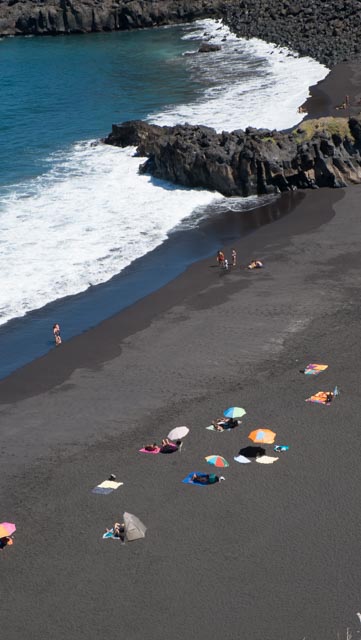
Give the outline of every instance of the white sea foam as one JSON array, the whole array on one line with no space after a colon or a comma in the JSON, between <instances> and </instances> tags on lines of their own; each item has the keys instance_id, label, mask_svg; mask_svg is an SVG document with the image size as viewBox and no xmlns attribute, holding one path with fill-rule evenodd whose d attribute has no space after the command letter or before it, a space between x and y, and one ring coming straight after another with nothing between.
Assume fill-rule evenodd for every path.
<instances>
[{"instance_id":1,"label":"white sea foam","mask_svg":"<svg viewBox=\"0 0 361 640\"><path fill-rule=\"evenodd\" d=\"M0 210L1 239L0 244L1 297L0 302L0 323L42 306L55 299L80 292L90 286L106 281L134 260L153 249L165 240L168 232L184 218L193 214L195 209L204 207L215 199L216 194L203 190L191 190L173 186L138 173L139 163L146 159L132 156L135 148L119 149L103 145L93 146L90 142L76 145L67 158L52 171L6 197Z\"/></svg>"},{"instance_id":2,"label":"white sea foam","mask_svg":"<svg viewBox=\"0 0 361 640\"><path fill-rule=\"evenodd\" d=\"M170 231L182 222L183 228L194 225L204 214L204 207L217 199L221 206L241 208L240 201L227 202L218 194L200 190L181 189L137 173L141 158L132 157L134 149L120 149L86 142L74 145L67 153L55 154L51 159L54 168L46 174L21 185L11 185L0 201L0 269L1 277L0 324L38 308L58 298L84 291L90 286L106 281L126 267L132 261L150 251L165 240ZM205 32L212 42L221 41L222 49L219 53L185 57L193 76L202 78L196 102L176 107L170 107L152 117L155 122L172 124L182 121L207 124L219 130L257 126L285 128L297 123L300 118L297 109L307 95L309 85L321 79L328 71L313 60L289 57L288 52L257 40L239 41L226 28L208 20L188 26L186 36L191 44ZM245 209L255 206L254 199L243 203ZM252 64L257 71L257 79L252 74ZM249 64L245 70L245 57Z\"/></svg>"},{"instance_id":3,"label":"white sea foam","mask_svg":"<svg viewBox=\"0 0 361 640\"><path fill-rule=\"evenodd\" d=\"M276 129L286 129L295 125L304 117L296 111L309 95L309 86L317 83L327 75L329 71L326 67L309 57L299 57L297 54L255 38L248 40L238 38L225 26L213 20L203 20L190 25L184 39L195 42L193 52L197 52L200 38L222 46L221 51L203 54L186 55L186 62L193 77L200 79L206 88L200 91L199 99L194 103L167 107L162 113L152 117L151 122L171 125L178 123L205 124L219 131L225 130L244 129L248 126Z\"/></svg>"}]
</instances>

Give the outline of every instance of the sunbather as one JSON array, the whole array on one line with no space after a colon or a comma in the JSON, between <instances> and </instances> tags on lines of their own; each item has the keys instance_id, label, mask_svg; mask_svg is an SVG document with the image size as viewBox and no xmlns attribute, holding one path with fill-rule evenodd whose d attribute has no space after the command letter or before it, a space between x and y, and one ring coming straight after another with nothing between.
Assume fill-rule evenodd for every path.
<instances>
[{"instance_id":1,"label":"sunbather","mask_svg":"<svg viewBox=\"0 0 361 640\"><path fill-rule=\"evenodd\" d=\"M224 418L219 418L213 421L212 422L212 423L214 427L217 431L222 431L224 430L225 420Z\"/></svg>"},{"instance_id":2,"label":"sunbather","mask_svg":"<svg viewBox=\"0 0 361 640\"><path fill-rule=\"evenodd\" d=\"M1 550L7 546L9 545L9 546L13 544L13 540L11 537L7 536L0 538L0 550Z\"/></svg>"},{"instance_id":3,"label":"sunbather","mask_svg":"<svg viewBox=\"0 0 361 640\"><path fill-rule=\"evenodd\" d=\"M211 484L219 482L220 480L224 480L223 476L219 477L215 474L204 474L194 473L192 477L192 481L197 483L204 484Z\"/></svg>"},{"instance_id":4,"label":"sunbather","mask_svg":"<svg viewBox=\"0 0 361 640\"><path fill-rule=\"evenodd\" d=\"M155 443L151 444L149 444L144 446L143 448L147 451L154 451L158 449L158 445Z\"/></svg>"},{"instance_id":5,"label":"sunbather","mask_svg":"<svg viewBox=\"0 0 361 640\"><path fill-rule=\"evenodd\" d=\"M325 397L325 401L327 404L331 402L332 401L334 397L334 393L330 391L327 391Z\"/></svg>"},{"instance_id":6,"label":"sunbather","mask_svg":"<svg viewBox=\"0 0 361 640\"><path fill-rule=\"evenodd\" d=\"M248 270L249 269L253 270L251 269L261 268L263 267L263 263L259 260L255 260L253 259L248 266Z\"/></svg>"},{"instance_id":7,"label":"sunbather","mask_svg":"<svg viewBox=\"0 0 361 640\"><path fill-rule=\"evenodd\" d=\"M114 538L120 538L123 542L125 538L125 527L124 523L121 524L117 522L115 522L112 529L106 529L107 534L108 533L112 532Z\"/></svg>"},{"instance_id":8,"label":"sunbather","mask_svg":"<svg viewBox=\"0 0 361 640\"><path fill-rule=\"evenodd\" d=\"M226 418L222 417L224 418L219 418L216 420L212 422L212 423L216 430L222 431L222 430L236 427L238 424L238 420L231 418Z\"/></svg>"}]
</instances>

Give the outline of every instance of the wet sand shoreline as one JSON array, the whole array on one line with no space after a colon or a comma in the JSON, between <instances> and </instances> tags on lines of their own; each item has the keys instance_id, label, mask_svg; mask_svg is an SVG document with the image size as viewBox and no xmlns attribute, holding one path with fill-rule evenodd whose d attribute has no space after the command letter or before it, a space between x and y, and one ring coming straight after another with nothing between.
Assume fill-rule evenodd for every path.
<instances>
[{"instance_id":1,"label":"wet sand shoreline","mask_svg":"<svg viewBox=\"0 0 361 640\"><path fill-rule=\"evenodd\" d=\"M184 274L137 304L0 382L0 402L2 477L0 500L6 518L19 524L14 546L0 557L4 583L10 585L2 600L1 625L7 637L99 639L118 632L133 640L194 637L211 639L288 640L345 637L347 627L357 632L360 586L359 534L361 517L357 507L359 406L361 227L359 209L361 186L346 189L284 194L283 200L292 212L237 243L238 261L243 264L253 257L264 259L265 270L222 273L211 259L192 265ZM277 441L291 446L274 465L238 465L232 459L248 442L247 433L261 425L277 431ZM139 516L149 528L145 540L120 547L101 540L103 529L119 518L123 509ZM191 430L180 455L144 456L137 451L146 441L163 438L172 427L186 423ZM204 455L223 454L231 465L224 472L227 481L213 487L197 488L180 482L192 470L207 471ZM247 413L241 426L231 433L215 434L203 428L229 405L245 406ZM328 408L303 402L312 392L338 384L341 394ZM93 496L90 488L114 472L125 485L109 496ZM311 361L329 363L328 371L311 380L298 371Z\"/></svg>"}]
</instances>

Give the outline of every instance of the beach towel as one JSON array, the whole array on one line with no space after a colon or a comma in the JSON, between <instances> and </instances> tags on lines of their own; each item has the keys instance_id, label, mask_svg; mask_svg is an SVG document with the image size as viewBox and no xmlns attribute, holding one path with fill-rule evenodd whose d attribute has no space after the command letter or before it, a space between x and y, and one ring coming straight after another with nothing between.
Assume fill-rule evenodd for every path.
<instances>
[{"instance_id":1,"label":"beach towel","mask_svg":"<svg viewBox=\"0 0 361 640\"><path fill-rule=\"evenodd\" d=\"M327 392L321 391L320 391L305 400L307 402L317 403L322 404L328 406L332 403L326 402Z\"/></svg>"},{"instance_id":2,"label":"beach towel","mask_svg":"<svg viewBox=\"0 0 361 640\"><path fill-rule=\"evenodd\" d=\"M284 452L288 450L289 448L289 446L287 445L274 445L274 451L277 452Z\"/></svg>"},{"instance_id":3,"label":"beach towel","mask_svg":"<svg viewBox=\"0 0 361 640\"><path fill-rule=\"evenodd\" d=\"M160 447L156 447L154 450L150 451L144 448L143 448L138 451L144 453L149 454L158 454L160 451Z\"/></svg>"},{"instance_id":4,"label":"beach towel","mask_svg":"<svg viewBox=\"0 0 361 640\"><path fill-rule=\"evenodd\" d=\"M262 456L257 458L256 457L256 462L260 464L272 464L278 460L280 458L276 457L272 457L265 455Z\"/></svg>"},{"instance_id":5,"label":"beach towel","mask_svg":"<svg viewBox=\"0 0 361 640\"><path fill-rule=\"evenodd\" d=\"M206 486L210 486L212 484L216 484L213 482L209 482L211 483L203 484L195 481L191 479L196 472L198 476L203 477L207 476L208 475L216 475L214 474L210 474L202 473L195 471L190 473L187 477L182 480L183 483L188 484L193 484L202 487Z\"/></svg>"},{"instance_id":6,"label":"beach towel","mask_svg":"<svg viewBox=\"0 0 361 640\"><path fill-rule=\"evenodd\" d=\"M92 489L92 493L103 494L105 495L110 493L117 489L122 485L125 483L120 482L116 482L108 480L106 480L101 483L94 488Z\"/></svg>"},{"instance_id":7,"label":"beach towel","mask_svg":"<svg viewBox=\"0 0 361 640\"><path fill-rule=\"evenodd\" d=\"M109 539L121 541L124 544L123 540L119 537L118 536L114 536L114 532L113 528L107 532L103 534L102 538L105 539Z\"/></svg>"},{"instance_id":8,"label":"beach towel","mask_svg":"<svg viewBox=\"0 0 361 640\"><path fill-rule=\"evenodd\" d=\"M317 375L328 368L328 365L311 363L305 368L304 373L307 375Z\"/></svg>"},{"instance_id":9,"label":"beach towel","mask_svg":"<svg viewBox=\"0 0 361 640\"><path fill-rule=\"evenodd\" d=\"M244 464L250 463L251 461L250 459L242 455L239 455L234 457L234 460L237 462Z\"/></svg>"}]
</instances>

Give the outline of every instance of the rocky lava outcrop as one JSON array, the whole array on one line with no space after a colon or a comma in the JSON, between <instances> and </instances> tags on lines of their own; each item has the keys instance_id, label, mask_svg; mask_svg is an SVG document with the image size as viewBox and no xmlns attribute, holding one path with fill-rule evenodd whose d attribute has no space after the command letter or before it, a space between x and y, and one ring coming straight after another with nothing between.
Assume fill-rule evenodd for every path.
<instances>
[{"instance_id":1,"label":"rocky lava outcrop","mask_svg":"<svg viewBox=\"0 0 361 640\"><path fill-rule=\"evenodd\" d=\"M50 35L135 29L165 25L171 23L188 22L197 18L210 17L220 17L222 13L219 8L225 4L219 0L149 0L0 0L0 35L23 35L27 34L42 35Z\"/></svg>"},{"instance_id":2,"label":"rocky lava outcrop","mask_svg":"<svg viewBox=\"0 0 361 640\"><path fill-rule=\"evenodd\" d=\"M361 182L361 125L358 119L333 118L306 122L291 133L255 129L251 128L218 134L215 130L202 126L182 125L171 127L162 127L139 121L132 121L113 126L111 134L105 139L105 143L121 147L136 146L138 155L149 158L139 169L156 177L189 187L199 187L217 191L226 196L261 194L298 188L340 187Z\"/></svg>"},{"instance_id":3,"label":"rocky lava outcrop","mask_svg":"<svg viewBox=\"0 0 361 640\"><path fill-rule=\"evenodd\" d=\"M199 18L210 17L222 18L236 33L247 38L256 37L289 47L304 55L309 55L330 66L339 62L352 59L361 52L361 0L290 0L0 0L0 35L19 35L23 34L50 35L72 33L93 32L142 28L189 21Z\"/></svg>"}]
</instances>

